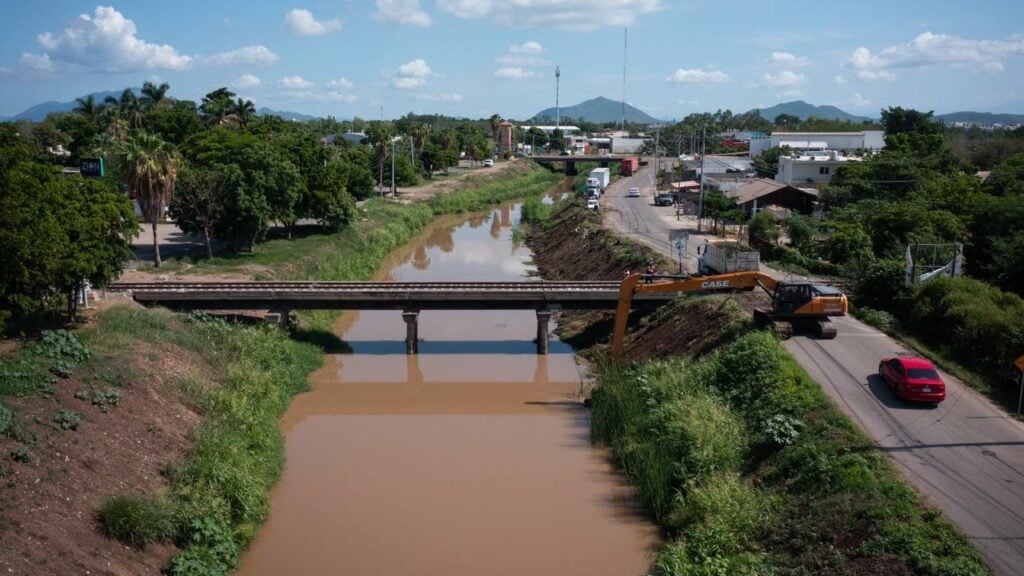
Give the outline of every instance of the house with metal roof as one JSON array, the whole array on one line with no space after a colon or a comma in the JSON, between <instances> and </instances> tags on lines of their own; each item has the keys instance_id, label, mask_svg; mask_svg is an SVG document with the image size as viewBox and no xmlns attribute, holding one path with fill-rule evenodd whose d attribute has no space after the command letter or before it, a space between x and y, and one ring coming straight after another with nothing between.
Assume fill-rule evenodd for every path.
<instances>
[{"instance_id":1,"label":"house with metal roof","mask_svg":"<svg viewBox=\"0 0 1024 576\"><path fill-rule=\"evenodd\" d=\"M761 178L722 182L719 187L727 197L734 198L739 206L744 209L748 216L752 216L760 210L775 207L797 211L809 215L813 210L813 204L817 200L818 190L810 188L799 188L777 181Z\"/></svg>"},{"instance_id":2,"label":"house with metal roof","mask_svg":"<svg viewBox=\"0 0 1024 576\"><path fill-rule=\"evenodd\" d=\"M775 132L767 136L751 138L749 151L752 158L757 156L767 149L786 145L800 152L837 151L848 154L861 150L866 150L873 153L885 148L884 131L878 130L867 130L859 132Z\"/></svg>"}]
</instances>

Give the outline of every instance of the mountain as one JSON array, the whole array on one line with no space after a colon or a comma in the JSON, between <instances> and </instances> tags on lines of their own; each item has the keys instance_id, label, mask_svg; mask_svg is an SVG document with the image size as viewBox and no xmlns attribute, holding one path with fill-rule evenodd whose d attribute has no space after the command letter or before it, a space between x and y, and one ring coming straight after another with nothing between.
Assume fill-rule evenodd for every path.
<instances>
[{"instance_id":1,"label":"mountain","mask_svg":"<svg viewBox=\"0 0 1024 576\"><path fill-rule=\"evenodd\" d=\"M16 115L6 119L10 121L28 120L34 122L39 122L45 119L47 115L52 113L67 112L74 110L77 104L75 100L66 102L48 101L35 105ZM91 94L98 103L102 103L106 97L111 96L115 98L119 97L122 91L108 91L96 92ZM141 91L137 88L131 89L138 95ZM83 100L90 95L84 95Z\"/></svg>"},{"instance_id":2,"label":"mountain","mask_svg":"<svg viewBox=\"0 0 1024 576\"><path fill-rule=\"evenodd\" d=\"M1020 124L1024 124L1024 115L1020 114L997 114L984 112L962 111L947 114L937 115L934 117L936 121L940 121L948 125L957 122L962 122L982 125L993 124L1011 125Z\"/></svg>"},{"instance_id":3,"label":"mountain","mask_svg":"<svg viewBox=\"0 0 1024 576\"><path fill-rule=\"evenodd\" d=\"M867 117L852 115L834 106L827 105L817 106L799 100L780 104L764 109L756 109L765 120L773 121L778 115L787 114L805 120L812 116L820 119L835 120L848 120L857 123L872 119Z\"/></svg>"},{"instance_id":4,"label":"mountain","mask_svg":"<svg viewBox=\"0 0 1024 576\"><path fill-rule=\"evenodd\" d=\"M622 102L612 100L602 97L598 97L573 106L561 107L559 111L560 118L570 118L596 123L619 122L622 117ZM626 121L631 123L648 124L662 123L659 120L630 105L626 104L625 109ZM548 117L553 123L556 113L556 108L548 108L535 115L534 120L541 120Z\"/></svg>"},{"instance_id":5,"label":"mountain","mask_svg":"<svg viewBox=\"0 0 1024 576\"><path fill-rule=\"evenodd\" d=\"M294 112L284 111L277 111L266 107L262 107L256 110L256 114L260 116L278 116L286 120L304 122L306 121L319 119L320 117Z\"/></svg>"}]
</instances>

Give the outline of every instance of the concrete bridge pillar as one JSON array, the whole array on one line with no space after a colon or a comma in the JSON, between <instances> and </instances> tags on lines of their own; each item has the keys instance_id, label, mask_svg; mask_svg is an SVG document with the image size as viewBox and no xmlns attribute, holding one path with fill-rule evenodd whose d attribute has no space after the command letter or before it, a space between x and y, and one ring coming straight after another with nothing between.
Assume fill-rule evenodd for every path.
<instances>
[{"instance_id":1,"label":"concrete bridge pillar","mask_svg":"<svg viewBox=\"0 0 1024 576\"><path fill-rule=\"evenodd\" d=\"M418 310L406 310L402 312L403 321L405 321L407 330L406 335L406 353L409 355L418 354Z\"/></svg>"},{"instance_id":2,"label":"concrete bridge pillar","mask_svg":"<svg viewBox=\"0 0 1024 576\"><path fill-rule=\"evenodd\" d=\"M550 310L537 310L536 312L538 324L537 327L537 354L544 355L548 354L548 339L549 323L552 313Z\"/></svg>"},{"instance_id":3,"label":"concrete bridge pillar","mask_svg":"<svg viewBox=\"0 0 1024 576\"><path fill-rule=\"evenodd\" d=\"M291 321L291 311L287 309L274 309L264 316L264 321L268 324L275 324L280 329L286 331L289 329Z\"/></svg>"}]
</instances>

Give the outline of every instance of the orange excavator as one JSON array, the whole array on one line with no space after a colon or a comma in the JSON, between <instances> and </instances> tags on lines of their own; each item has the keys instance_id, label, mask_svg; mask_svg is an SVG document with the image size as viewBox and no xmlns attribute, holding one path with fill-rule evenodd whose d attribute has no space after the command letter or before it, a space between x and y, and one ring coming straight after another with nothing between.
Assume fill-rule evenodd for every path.
<instances>
[{"instance_id":1,"label":"orange excavator","mask_svg":"<svg viewBox=\"0 0 1024 576\"><path fill-rule=\"evenodd\" d=\"M771 310L754 310L754 318L759 324L772 326L773 330L784 339L792 335L794 327L808 329L818 337L824 339L834 339L838 331L828 317L847 314L848 304L846 296L835 287L802 281L781 281L759 272L748 271L706 276L681 277L634 274L627 276L621 284L612 343L612 357L617 360L620 356L633 295L648 293L707 293L711 292L762 289L772 298Z\"/></svg>"}]
</instances>

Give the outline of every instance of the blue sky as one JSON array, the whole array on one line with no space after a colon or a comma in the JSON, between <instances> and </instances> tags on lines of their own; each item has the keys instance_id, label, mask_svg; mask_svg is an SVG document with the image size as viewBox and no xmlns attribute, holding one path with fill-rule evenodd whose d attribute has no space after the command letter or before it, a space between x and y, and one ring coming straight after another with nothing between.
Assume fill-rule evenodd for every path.
<instances>
[{"instance_id":1,"label":"blue sky","mask_svg":"<svg viewBox=\"0 0 1024 576\"><path fill-rule=\"evenodd\" d=\"M394 118L407 112L524 118L554 104L554 68L561 68L561 104L570 105L599 95L618 100L622 95L623 29L629 29L626 101L659 118L680 118L689 113L729 108L737 112L796 99L837 106L854 113L876 116L882 106L902 105L941 113L964 110L1024 113L1024 3L1019 0L903 0L815 3L779 0L313 0L300 2L188 0L165 2L118 0L113 4L67 0L5 0L0 41L0 115L12 115L45 100L66 101L90 92L140 86L145 80L168 81L173 97L195 99L224 85L261 107L346 118Z\"/></svg>"}]
</instances>

